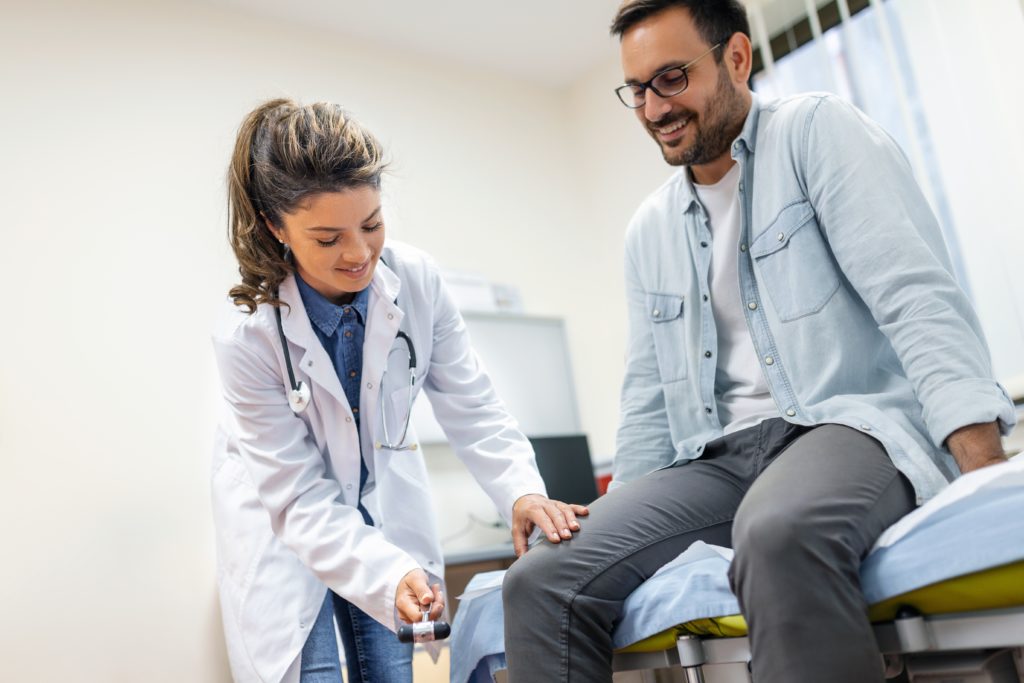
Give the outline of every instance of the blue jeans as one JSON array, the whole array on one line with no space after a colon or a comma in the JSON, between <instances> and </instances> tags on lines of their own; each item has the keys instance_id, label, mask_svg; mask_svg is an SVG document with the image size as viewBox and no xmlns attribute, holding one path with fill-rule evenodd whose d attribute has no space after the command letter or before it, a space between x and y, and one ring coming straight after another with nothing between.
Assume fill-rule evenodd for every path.
<instances>
[{"instance_id":1,"label":"blue jeans","mask_svg":"<svg viewBox=\"0 0 1024 683\"><path fill-rule=\"evenodd\" d=\"M302 650L300 683L340 683L342 679L334 623L336 618L341 641L346 655L348 683L411 683L413 644L399 642L394 633L345 600L328 590L321 610Z\"/></svg>"}]
</instances>

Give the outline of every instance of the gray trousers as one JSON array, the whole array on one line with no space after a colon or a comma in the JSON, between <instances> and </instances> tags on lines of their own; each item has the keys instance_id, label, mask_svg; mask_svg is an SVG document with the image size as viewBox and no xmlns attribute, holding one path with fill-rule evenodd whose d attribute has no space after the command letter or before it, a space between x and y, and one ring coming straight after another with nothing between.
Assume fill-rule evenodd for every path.
<instances>
[{"instance_id":1,"label":"gray trousers","mask_svg":"<svg viewBox=\"0 0 1024 683\"><path fill-rule=\"evenodd\" d=\"M729 577L750 630L753 679L758 683L871 683L883 680L883 667L866 614L867 608L859 584L859 564L883 530L914 508L915 493L877 441L853 429L835 425L806 428L773 419L709 443L701 459L653 473L609 493L590 505L590 517L580 519L581 531L571 540L556 544L545 541L531 549L509 569L503 584L506 650L510 683L573 682L594 683L611 680L611 633L627 596L654 572L697 540L736 549Z\"/></svg>"}]
</instances>

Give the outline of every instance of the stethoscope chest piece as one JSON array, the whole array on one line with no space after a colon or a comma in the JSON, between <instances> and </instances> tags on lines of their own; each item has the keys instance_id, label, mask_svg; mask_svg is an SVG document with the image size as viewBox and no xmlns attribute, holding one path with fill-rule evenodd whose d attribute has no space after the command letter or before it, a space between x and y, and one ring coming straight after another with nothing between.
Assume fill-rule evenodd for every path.
<instances>
[{"instance_id":1,"label":"stethoscope chest piece","mask_svg":"<svg viewBox=\"0 0 1024 683\"><path fill-rule=\"evenodd\" d=\"M290 407L294 413L301 413L309 404L311 396L311 392L308 386L303 381L299 381L296 387L292 389L288 392L288 402Z\"/></svg>"},{"instance_id":2,"label":"stethoscope chest piece","mask_svg":"<svg viewBox=\"0 0 1024 683\"><path fill-rule=\"evenodd\" d=\"M284 333L280 307L275 307L275 314L278 332L282 347L282 351L287 371L290 388L287 392L287 398L290 408L296 415L304 411L310 402L311 394L310 388L302 381L296 382L288 348L288 342Z\"/></svg>"}]
</instances>

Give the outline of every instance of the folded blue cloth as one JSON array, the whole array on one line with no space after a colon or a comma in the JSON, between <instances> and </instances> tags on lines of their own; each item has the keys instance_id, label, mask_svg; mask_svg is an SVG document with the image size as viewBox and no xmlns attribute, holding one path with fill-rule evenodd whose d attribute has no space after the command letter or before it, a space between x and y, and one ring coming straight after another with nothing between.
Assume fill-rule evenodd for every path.
<instances>
[{"instance_id":1,"label":"folded blue cloth","mask_svg":"<svg viewBox=\"0 0 1024 683\"><path fill-rule=\"evenodd\" d=\"M505 668L503 615L502 598L499 579L496 588L484 594L469 598L465 597L460 600L459 607L452 625L452 632L450 638L451 650L450 681L462 683L493 683L495 672ZM475 576L467 586L465 596L476 590L478 585L492 577L499 578L505 574L501 571Z\"/></svg>"}]
</instances>

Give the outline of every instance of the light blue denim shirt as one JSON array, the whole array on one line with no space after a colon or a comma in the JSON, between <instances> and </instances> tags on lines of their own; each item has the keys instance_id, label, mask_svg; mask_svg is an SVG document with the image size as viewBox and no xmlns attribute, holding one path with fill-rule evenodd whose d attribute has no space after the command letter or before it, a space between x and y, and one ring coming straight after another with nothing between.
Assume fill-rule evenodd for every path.
<instances>
[{"instance_id":1,"label":"light blue denim shirt","mask_svg":"<svg viewBox=\"0 0 1024 683\"><path fill-rule=\"evenodd\" d=\"M743 309L761 367L782 417L795 424L844 424L878 439L924 501L939 491L960 471L943 445L948 435L962 426L998 420L1005 433L1015 424L1015 409L1004 389L992 377L990 358L976 315L955 278L939 227L897 143L857 109L832 95L814 94L761 103L755 95L742 132L732 145L732 157L740 166L741 234L736 249ZM645 200L630 223L626 238L625 272L629 321L627 364L613 476L617 486L660 467L701 457L705 444L723 434L714 392L718 346L708 278L713 237L685 167Z\"/></svg>"}]
</instances>

